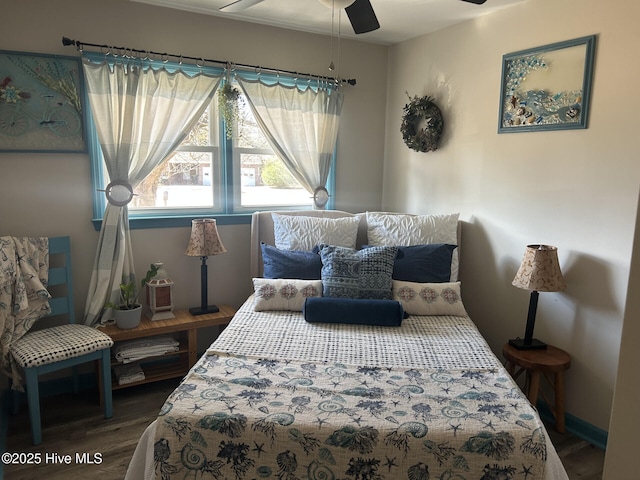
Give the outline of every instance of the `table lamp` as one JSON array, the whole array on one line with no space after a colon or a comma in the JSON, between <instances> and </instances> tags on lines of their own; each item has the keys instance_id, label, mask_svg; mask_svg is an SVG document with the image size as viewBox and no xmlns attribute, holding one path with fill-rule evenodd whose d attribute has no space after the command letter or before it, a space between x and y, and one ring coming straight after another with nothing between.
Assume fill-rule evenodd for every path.
<instances>
[{"instance_id":1,"label":"table lamp","mask_svg":"<svg viewBox=\"0 0 640 480\"><path fill-rule=\"evenodd\" d=\"M207 256L221 254L227 251L220 240L215 219L194 219L192 222L192 228L188 246L185 254L188 256L197 256L201 257L201 306L189 308L190 315L198 315L218 312L219 308L215 305L208 305L207 260Z\"/></svg>"},{"instance_id":2,"label":"table lamp","mask_svg":"<svg viewBox=\"0 0 640 480\"><path fill-rule=\"evenodd\" d=\"M537 308L538 292L552 292L565 291L566 285L558 262L557 247L546 245L528 245L521 264L512 283L516 287L531 291L527 321L524 339L518 338L509 340L509 344L519 350L546 349L547 345L543 342L533 338L533 333Z\"/></svg>"}]
</instances>

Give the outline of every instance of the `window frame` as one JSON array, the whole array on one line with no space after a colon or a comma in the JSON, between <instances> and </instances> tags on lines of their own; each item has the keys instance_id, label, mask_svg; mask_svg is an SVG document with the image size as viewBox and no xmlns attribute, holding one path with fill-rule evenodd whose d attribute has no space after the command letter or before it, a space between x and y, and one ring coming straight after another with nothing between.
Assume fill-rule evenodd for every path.
<instances>
[{"instance_id":1,"label":"window frame","mask_svg":"<svg viewBox=\"0 0 640 480\"><path fill-rule=\"evenodd\" d=\"M223 190L220 197L222 203L221 208L216 210L206 207L147 211L136 213L129 210L129 229L188 227L194 218L216 218L218 225L241 224L249 224L253 211L302 210L313 210L312 200L308 207L296 206L241 207L240 202L240 194L234 182L235 175L241 166L234 164L234 156L240 157L240 153L233 148L233 139L226 139L224 119L218 114L219 158L221 173L220 186ZM96 230L100 231L107 202L104 193L105 178L102 153L86 90L84 94L84 102L86 113L87 140L91 175L93 217L92 222ZM265 72L235 72L248 79L259 77L266 82L279 82L286 85L295 85L299 79L289 75L280 73L273 74ZM224 68L207 66L185 65L168 61L162 63L162 67L171 71L182 67L187 71L195 69L218 75L225 72ZM336 150L334 150L326 187L332 193L326 208L332 210L335 206L335 190ZM104 54L85 52L85 56L91 61L96 62L114 60L106 58ZM304 79L308 88L317 88L324 85L320 80ZM218 89L227 80L223 78ZM246 147L241 147L237 150L242 151ZM237 183L239 189L242 183Z\"/></svg>"}]
</instances>

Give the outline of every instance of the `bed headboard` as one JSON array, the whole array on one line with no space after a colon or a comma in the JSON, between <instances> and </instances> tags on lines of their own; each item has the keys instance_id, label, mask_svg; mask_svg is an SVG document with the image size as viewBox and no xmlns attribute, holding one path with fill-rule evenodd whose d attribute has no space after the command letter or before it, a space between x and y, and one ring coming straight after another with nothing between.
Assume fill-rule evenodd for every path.
<instances>
[{"instance_id":1,"label":"bed headboard","mask_svg":"<svg viewBox=\"0 0 640 480\"><path fill-rule=\"evenodd\" d=\"M271 211L264 211L260 212L254 212L252 216L251 233L251 246L250 269L251 278L263 276L263 269L262 254L260 244L263 242L270 245L275 245L274 226ZM356 242L356 248L360 248L367 243L367 217L366 213L361 213L355 214L337 210L304 210L302 211L276 211L275 213L286 215L293 215L308 216L326 218L337 218L358 216L360 220ZM461 226L461 222L458 222L457 229L458 247L456 252L459 257Z\"/></svg>"}]
</instances>

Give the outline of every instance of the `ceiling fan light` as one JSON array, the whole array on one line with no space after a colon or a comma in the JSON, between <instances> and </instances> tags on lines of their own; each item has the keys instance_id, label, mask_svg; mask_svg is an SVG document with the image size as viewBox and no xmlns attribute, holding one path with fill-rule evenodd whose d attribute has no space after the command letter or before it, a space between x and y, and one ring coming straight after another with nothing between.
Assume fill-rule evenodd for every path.
<instances>
[{"instance_id":1,"label":"ceiling fan light","mask_svg":"<svg viewBox=\"0 0 640 480\"><path fill-rule=\"evenodd\" d=\"M337 8L341 9L345 8L349 6L355 2L355 0L319 0L321 4L329 8Z\"/></svg>"}]
</instances>

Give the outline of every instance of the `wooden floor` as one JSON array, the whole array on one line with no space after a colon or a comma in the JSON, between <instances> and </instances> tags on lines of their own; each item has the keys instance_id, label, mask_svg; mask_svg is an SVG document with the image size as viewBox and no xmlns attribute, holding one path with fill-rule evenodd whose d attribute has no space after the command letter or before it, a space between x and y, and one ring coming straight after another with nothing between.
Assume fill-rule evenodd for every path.
<instances>
[{"instance_id":1,"label":"wooden floor","mask_svg":"<svg viewBox=\"0 0 640 480\"><path fill-rule=\"evenodd\" d=\"M97 393L89 392L77 396L67 395L45 399L42 406L43 442L39 447L32 446L26 405L16 416L10 416L6 444L8 452L40 452L43 459L45 454L71 455L74 460L68 465L43 464L39 465L5 465L4 480L31 480L39 478L50 480L66 480L71 478L97 480L122 480L138 439L146 427L155 417L165 399L177 384L177 379L134 387L114 392L114 415L112 419L105 420L97 403ZM571 480L601 480L605 452L570 434L558 434L548 425L549 433ZM76 454L88 454L88 458L94 458L94 454L100 454L102 463L80 464L75 462Z\"/></svg>"},{"instance_id":2,"label":"wooden floor","mask_svg":"<svg viewBox=\"0 0 640 480\"><path fill-rule=\"evenodd\" d=\"M569 433L560 434L555 431L552 425L546 425L549 435L564 466L570 480L601 480L603 471L605 451Z\"/></svg>"},{"instance_id":3,"label":"wooden floor","mask_svg":"<svg viewBox=\"0 0 640 480\"><path fill-rule=\"evenodd\" d=\"M122 480L139 437L156 416L169 393L178 385L178 379L113 391L113 417L105 420L98 402L98 391L82 393L78 395L65 395L43 399L41 409L42 413L43 443L35 448L31 442L30 427L26 405L14 416L10 415L6 443L7 452L40 452L43 459L45 454L71 455L74 460L70 465L4 465L4 480L32 480L40 478L44 480L82 479L99 480ZM78 454L88 453L91 459L97 453L103 458L100 464L77 464L74 457Z\"/></svg>"}]
</instances>

